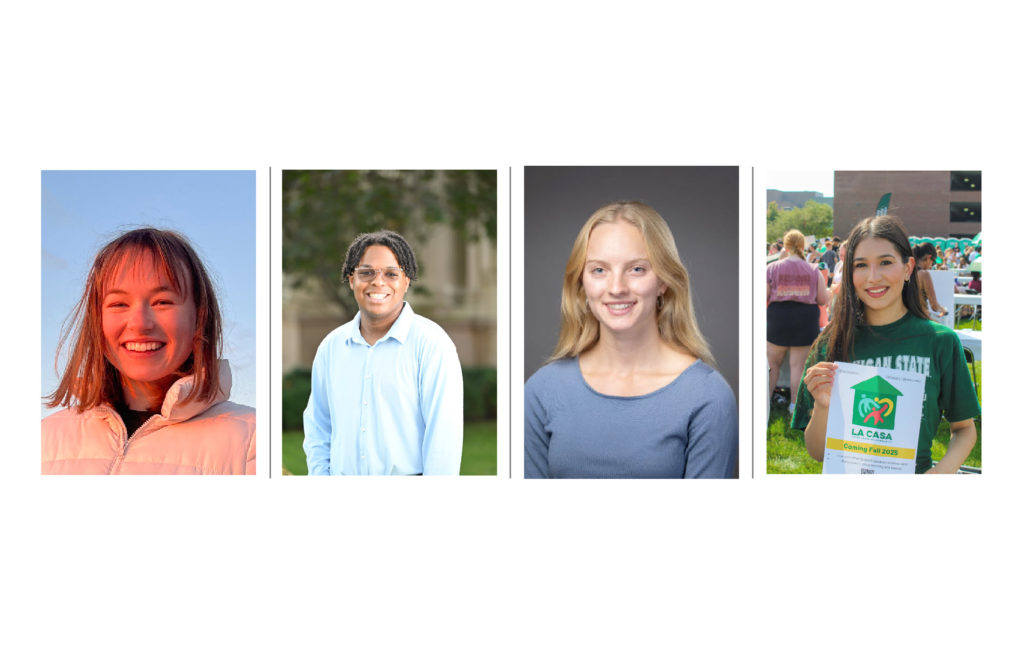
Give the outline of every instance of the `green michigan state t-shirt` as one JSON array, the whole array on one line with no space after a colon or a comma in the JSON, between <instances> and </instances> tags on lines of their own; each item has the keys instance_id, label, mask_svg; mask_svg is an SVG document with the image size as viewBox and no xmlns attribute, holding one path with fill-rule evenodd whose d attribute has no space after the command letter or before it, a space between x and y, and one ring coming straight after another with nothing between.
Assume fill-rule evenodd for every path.
<instances>
[{"instance_id":1,"label":"green michigan state t-shirt","mask_svg":"<svg viewBox=\"0 0 1024 664\"><path fill-rule=\"evenodd\" d=\"M892 324L877 326L860 325L856 328L852 354L848 362L869 366L877 366L918 373L926 375L924 397L916 460L916 473L923 473L931 467L931 446L941 415L951 422L972 419L981 413L959 338L953 330L937 323L908 314ZM813 399L801 379L796 405L791 424L792 428L803 430L807 426L814 403ZM826 359L827 345L823 343L817 350L809 355L805 369Z\"/></svg>"}]
</instances>

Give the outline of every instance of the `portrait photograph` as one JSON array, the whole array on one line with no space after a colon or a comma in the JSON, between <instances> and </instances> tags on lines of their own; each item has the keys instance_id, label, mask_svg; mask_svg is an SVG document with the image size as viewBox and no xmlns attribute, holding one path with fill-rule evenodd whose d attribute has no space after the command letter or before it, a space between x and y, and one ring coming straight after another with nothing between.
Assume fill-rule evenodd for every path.
<instances>
[{"instance_id":1,"label":"portrait photograph","mask_svg":"<svg viewBox=\"0 0 1024 664\"><path fill-rule=\"evenodd\" d=\"M42 280L42 470L43 474L256 474L256 405L257 387L255 276L256 177L254 171L42 171Z\"/></svg>"},{"instance_id":2,"label":"portrait photograph","mask_svg":"<svg viewBox=\"0 0 1024 664\"><path fill-rule=\"evenodd\" d=\"M768 364L766 469L769 474L981 474L982 281L982 171L838 171L768 172L766 176L765 356Z\"/></svg>"},{"instance_id":3,"label":"portrait photograph","mask_svg":"<svg viewBox=\"0 0 1024 664\"><path fill-rule=\"evenodd\" d=\"M282 173L282 272L282 473L288 475L495 475L497 470L497 176L496 171L457 170L301 171L288 169Z\"/></svg>"},{"instance_id":4,"label":"portrait photograph","mask_svg":"<svg viewBox=\"0 0 1024 664\"><path fill-rule=\"evenodd\" d=\"M733 478L737 476L738 448L737 398L739 381L738 172L737 167L584 167L526 166L525 171L525 322L525 420L524 465L526 478Z\"/></svg>"}]
</instances>

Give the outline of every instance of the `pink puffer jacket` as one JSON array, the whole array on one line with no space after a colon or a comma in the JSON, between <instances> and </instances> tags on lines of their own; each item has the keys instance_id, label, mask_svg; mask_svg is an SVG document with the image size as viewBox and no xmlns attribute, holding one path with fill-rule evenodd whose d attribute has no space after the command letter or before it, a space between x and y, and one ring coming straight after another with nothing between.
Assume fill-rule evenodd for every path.
<instances>
[{"instance_id":1,"label":"pink puffer jacket","mask_svg":"<svg viewBox=\"0 0 1024 664\"><path fill-rule=\"evenodd\" d=\"M152 416L129 438L120 415L110 406L104 405L79 413L74 408L61 411L42 419L42 474L255 474L256 462L255 409L226 401L231 385L231 376L227 361L220 362L221 392L210 402L177 403L192 388L194 376L187 376L174 383L167 392L159 415Z\"/></svg>"}]
</instances>

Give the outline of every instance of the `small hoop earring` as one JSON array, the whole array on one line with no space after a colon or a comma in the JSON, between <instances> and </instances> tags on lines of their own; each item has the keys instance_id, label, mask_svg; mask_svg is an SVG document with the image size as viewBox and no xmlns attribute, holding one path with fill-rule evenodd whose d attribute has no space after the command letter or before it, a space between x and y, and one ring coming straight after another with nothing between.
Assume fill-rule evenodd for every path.
<instances>
[{"instance_id":1,"label":"small hoop earring","mask_svg":"<svg viewBox=\"0 0 1024 664\"><path fill-rule=\"evenodd\" d=\"M657 297L656 302L656 309L660 311L663 308L664 304L664 300L663 295L659 294Z\"/></svg>"}]
</instances>

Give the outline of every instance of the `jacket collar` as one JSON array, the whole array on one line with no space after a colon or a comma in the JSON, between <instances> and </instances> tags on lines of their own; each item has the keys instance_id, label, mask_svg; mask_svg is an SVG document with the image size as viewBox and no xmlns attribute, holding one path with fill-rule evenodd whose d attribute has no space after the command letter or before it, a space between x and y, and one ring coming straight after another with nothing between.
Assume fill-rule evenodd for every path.
<instances>
[{"instance_id":1,"label":"jacket collar","mask_svg":"<svg viewBox=\"0 0 1024 664\"><path fill-rule=\"evenodd\" d=\"M166 425L188 420L204 412L211 407L227 400L230 394L232 383L232 376L228 360L220 359L218 363L220 390L211 398L205 401L199 400L182 403L195 386L195 375L190 375L182 377L172 384L165 395L160 411L159 426ZM103 404L89 412L97 416L110 420L113 427L115 421L119 422L120 418L113 407L109 404Z\"/></svg>"},{"instance_id":2,"label":"jacket collar","mask_svg":"<svg viewBox=\"0 0 1024 664\"><path fill-rule=\"evenodd\" d=\"M160 413L169 423L182 421L190 419L219 403L226 401L230 394L232 383L232 377L228 360L220 359L218 363L220 390L207 401L196 400L185 403L181 403L191 392L195 385L195 375L190 375L179 379L168 389L163 402Z\"/></svg>"}]
</instances>

